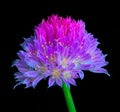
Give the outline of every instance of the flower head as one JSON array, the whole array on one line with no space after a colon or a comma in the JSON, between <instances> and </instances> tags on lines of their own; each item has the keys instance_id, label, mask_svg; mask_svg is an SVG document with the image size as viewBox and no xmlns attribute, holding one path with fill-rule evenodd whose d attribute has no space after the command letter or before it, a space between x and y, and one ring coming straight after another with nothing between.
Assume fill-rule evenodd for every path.
<instances>
[{"instance_id":1,"label":"flower head","mask_svg":"<svg viewBox=\"0 0 120 112\"><path fill-rule=\"evenodd\" d=\"M108 75L109 75L106 69L102 68L109 63L105 61L105 59L106 55L103 54L101 50L97 47L99 43L96 38L94 38L92 34L88 33L85 29L85 23L81 20L75 21L75 20L70 18L70 17L65 18L59 17L56 15L52 15L50 18L49 16L47 21L43 20L42 21L39 25L35 27L35 35L30 37L30 38L24 40L24 42L20 45L22 46L24 50L21 50L17 53L19 57L14 63L14 65L18 68L19 72L15 73L15 78L20 82L16 85L21 84L25 84L26 88L31 87L31 86L35 88L38 82L43 79L49 77L48 82L49 87L54 86L52 85L57 84L58 86L62 86L62 82L64 81L69 87L71 83L72 85L76 85L75 79L78 78L84 79L84 75L83 70L86 70L97 73L104 73Z\"/></svg>"}]
</instances>

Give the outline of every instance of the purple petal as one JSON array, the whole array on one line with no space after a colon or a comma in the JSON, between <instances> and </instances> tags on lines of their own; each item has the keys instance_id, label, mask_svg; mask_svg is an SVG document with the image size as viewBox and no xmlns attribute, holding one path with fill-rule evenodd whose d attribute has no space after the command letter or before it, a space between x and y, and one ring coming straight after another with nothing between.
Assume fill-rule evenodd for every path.
<instances>
[{"instance_id":1,"label":"purple petal","mask_svg":"<svg viewBox=\"0 0 120 112\"><path fill-rule=\"evenodd\" d=\"M50 76L48 83L48 87L54 86L52 85L55 83L55 79L54 79L51 77Z\"/></svg>"},{"instance_id":2,"label":"purple petal","mask_svg":"<svg viewBox=\"0 0 120 112\"><path fill-rule=\"evenodd\" d=\"M26 55L27 53L21 50L17 53L17 54L20 59L23 59Z\"/></svg>"},{"instance_id":3,"label":"purple petal","mask_svg":"<svg viewBox=\"0 0 120 112\"><path fill-rule=\"evenodd\" d=\"M35 88L39 81L43 79L43 76L41 76L37 77L34 81L33 80L32 87Z\"/></svg>"},{"instance_id":4,"label":"purple petal","mask_svg":"<svg viewBox=\"0 0 120 112\"><path fill-rule=\"evenodd\" d=\"M90 68L91 64L81 64L80 67L82 70L88 70Z\"/></svg>"},{"instance_id":5,"label":"purple petal","mask_svg":"<svg viewBox=\"0 0 120 112\"><path fill-rule=\"evenodd\" d=\"M30 78L26 78L23 82L23 84L27 84L30 83Z\"/></svg>"},{"instance_id":6,"label":"purple petal","mask_svg":"<svg viewBox=\"0 0 120 112\"><path fill-rule=\"evenodd\" d=\"M39 73L36 71L27 71L29 72L25 72L23 75L26 77L35 78L37 76L38 76Z\"/></svg>"},{"instance_id":7,"label":"purple petal","mask_svg":"<svg viewBox=\"0 0 120 112\"><path fill-rule=\"evenodd\" d=\"M61 88L62 86L62 80L60 79L56 79L57 86L58 84Z\"/></svg>"},{"instance_id":8,"label":"purple petal","mask_svg":"<svg viewBox=\"0 0 120 112\"><path fill-rule=\"evenodd\" d=\"M76 85L76 83L74 79L70 79L69 82L70 84L75 85Z\"/></svg>"},{"instance_id":9,"label":"purple petal","mask_svg":"<svg viewBox=\"0 0 120 112\"><path fill-rule=\"evenodd\" d=\"M24 77L23 74L19 72L17 72L13 75L16 77L14 78L18 80L16 81L23 81L25 79L25 75Z\"/></svg>"},{"instance_id":10,"label":"purple petal","mask_svg":"<svg viewBox=\"0 0 120 112\"><path fill-rule=\"evenodd\" d=\"M24 42L19 45L23 48L23 49L27 51L28 49L27 42L26 41L24 41ZM27 39L24 38L24 40L25 40Z\"/></svg>"},{"instance_id":11,"label":"purple petal","mask_svg":"<svg viewBox=\"0 0 120 112\"><path fill-rule=\"evenodd\" d=\"M30 78L26 78L23 82L23 84L27 85L24 87L27 88L28 88L32 86L32 83Z\"/></svg>"},{"instance_id":12,"label":"purple petal","mask_svg":"<svg viewBox=\"0 0 120 112\"><path fill-rule=\"evenodd\" d=\"M79 73L78 73L81 79L85 78L84 77L84 72L81 70L79 70Z\"/></svg>"},{"instance_id":13,"label":"purple petal","mask_svg":"<svg viewBox=\"0 0 120 112\"><path fill-rule=\"evenodd\" d=\"M17 72L13 74L15 75L14 76L17 78L18 78L24 75L21 74L23 73Z\"/></svg>"},{"instance_id":14,"label":"purple petal","mask_svg":"<svg viewBox=\"0 0 120 112\"><path fill-rule=\"evenodd\" d=\"M32 84L31 83L27 83L25 87L26 88L28 88L32 86Z\"/></svg>"},{"instance_id":15,"label":"purple petal","mask_svg":"<svg viewBox=\"0 0 120 112\"><path fill-rule=\"evenodd\" d=\"M72 70L72 78L75 79L79 78L78 74L78 70Z\"/></svg>"},{"instance_id":16,"label":"purple petal","mask_svg":"<svg viewBox=\"0 0 120 112\"><path fill-rule=\"evenodd\" d=\"M48 78L46 77L50 76L50 71L49 70L44 73L44 78Z\"/></svg>"},{"instance_id":17,"label":"purple petal","mask_svg":"<svg viewBox=\"0 0 120 112\"><path fill-rule=\"evenodd\" d=\"M78 74L76 73L75 73L71 76L75 79L79 78Z\"/></svg>"},{"instance_id":18,"label":"purple petal","mask_svg":"<svg viewBox=\"0 0 120 112\"><path fill-rule=\"evenodd\" d=\"M21 82L17 83L13 88L14 89L19 85L21 85L23 83Z\"/></svg>"},{"instance_id":19,"label":"purple petal","mask_svg":"<svg viewBox=\"0 0 120 112\"><path fill-rule=\"evenodd\" d=\"M23 73L28 71L29 68L24 61L20 60L16 60L14 63L14 64L18 69L19 71Z\"/></svg>"},{"instance_id":20,"label":"purple petal","mask_svg":"<svg viewBox=\"0 0 120 112\"><path fill-rule=\"evenodd\" d=\"M29 49L28 45L31 44L35 44L33 42L34 36L30 36L32 37L26 39L25 37L24 39L25 41L21 44L20 45L24 50L28 51Z\"/></svg>"},{"instance_id":21,"label":"purple petal","mask_svg":"<svg viewBox=\"0 0 120 112\"><path fill-rule=\"evenodd\" d=\"M109 77L110 75L106 69L102 68L93 68L89 70L92 72L99 73L104 73L108 75Z\"/></svg>"},{"instance_id":22,"label":"purple petal","mask_svg":"<svg viewBox=\"0 0 120 112\"><path fill-rule=\"evenodd\" d=\"M86 63L88 62L88 59L89 61L91 57L90 54L86 53L82 54L81 55L82 61Z\"/></svg>"},{"instance_id":23,"label":"purple petal","mask_svg":"<svg viewBox=\"0 0 120 112\"><path fill-rule=\"evenodd\" d=\"M37 64L38 65L40 64L35 60L34 59L29 57L30 58L26 58L24 59L28 66L33 67L31 68L35 68Z\"/></svg>"},{"instance_id":24,"label":"purple petal","mask_svg":"<svg viewBox=\"0 0 120 112\"><path fill-rule=\"evenodd\" d=\"M95 66L97 66L97 68L100 68L108 64L108 62L101 60L97 61L94 62Z\"/></svg>"},{"instance_id":25,"label":"purple petal","mask_svg":"<svg viewBox=\"0 0 120 112\"><path fill-rule=\"evenodd\" d=\"M33 83L30 82L26 83L25 89L26 88L28 88L32 86L32 84Z\"/></svg>"},{"instance_id":26,"label":"purple petal","mask_svg":"<svg viewBox=\"0 0 120 112\"><path fill-rule=\"evenodd\" d=\"M28 68L20 67L17 69L22 73L29 71L28 70Z\"/></svg>"}]
</instances>

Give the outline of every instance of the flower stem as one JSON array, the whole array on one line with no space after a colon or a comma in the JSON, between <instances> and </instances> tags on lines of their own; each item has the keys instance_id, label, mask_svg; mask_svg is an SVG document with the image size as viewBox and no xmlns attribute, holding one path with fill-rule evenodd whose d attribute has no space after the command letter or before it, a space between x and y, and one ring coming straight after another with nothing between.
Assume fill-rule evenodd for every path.
<instances>
[{"instance_id":1,"label":"flower stem","mask_svg":"<svg viewBox=\"0 0 120 112\"><path fill-rule=\"evenodd\" d=\"M75 105L74 107L74 103L70 90L70 88L63 82L62 88L64 93L65 98L69 112L76 112Z\"/></svg>"}]
</instances>

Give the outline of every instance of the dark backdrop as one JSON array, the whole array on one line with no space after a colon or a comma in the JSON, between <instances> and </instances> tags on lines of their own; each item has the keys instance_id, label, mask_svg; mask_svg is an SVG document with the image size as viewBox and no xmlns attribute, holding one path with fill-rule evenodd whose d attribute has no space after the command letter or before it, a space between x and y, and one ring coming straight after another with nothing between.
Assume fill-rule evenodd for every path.
<instances>
[{"instance_id":1,"label":"dark backdrop","mask_svg":"<svg viewBox=\"0 0 120 112\"><path fill-rule=\"evenodd\" d=\"M75 104L77 112L84 112L88 111L90 112L107 111L107 112L113 109L116 112L119 103L117 103L118 99L118 82L119 80L117 76L118 72L115 72L115 61L113 57L115 50L117 36L118 16L118 8L116 2L110 2L110 1L106 3L97 1L92 3L87 1L83 3L83 2L75 0L73 1L47 0L49 1L39 1L39 3L33 2L34 3L26 2L19 2L7 3L9 2L3 4L2 15L3 21L0 21L4 24L3 26L4 34L1 38L1 45L0 49L2 58L1 59L1 64L0 68L2 71L0 77L0 95L1 99L0 100L1 104L5 106L4 111L8 109L11 111L28 111L30 110L34 112L56 112L60 111L63 112L67 112L67 109L62 90L60 87L56 86L48 89L47 80L40 82L35 89L32 88L24 89L24 85L19 86L13 91L13 87L16 83L13 74L18 70L15 68L11 68L12 62L14 59L18 58L16 54L21 48L19 44L23 42L23 37L28 37L34 34L33 28L41 22L42 18L46 18L52 14L57 14L64 17L69 16L77 20L81 19L86 22L86 27L87 31L92 33L98 40L101 44L99 46L103 53L108 55L106 59L109 63L106 68L112 76L110 78L103 74L97 74L89 72L85 72L85 76L84 80L77 80L77 87L71 86L71 90Z\"/></svg>"}]
</instances>

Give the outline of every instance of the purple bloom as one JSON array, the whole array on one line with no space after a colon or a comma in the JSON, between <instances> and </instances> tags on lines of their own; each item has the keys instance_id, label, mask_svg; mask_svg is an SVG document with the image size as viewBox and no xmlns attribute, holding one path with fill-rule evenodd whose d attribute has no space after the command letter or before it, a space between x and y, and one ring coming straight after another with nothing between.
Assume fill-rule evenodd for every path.
<instances>
[{"instance_id":1,"label":"purple bloom","mask_svg":"<svg viewBox=\"0 0 120 112\"><path fill-rule=\"evenodd\" d=\"M76 21L72 19L69 17L65 18L59 17L56 15L52 15L50 18L49 16L47 21L43 20L42 23L35 27L35 35L30 37L30 38L24 40L24 42L20 45L22 46L24 50L20 51L17 53L19 58L14 63L14 65L18 68L19 72L15 73L15 77L19 82L15 87L20 84L25 84L26 88L31 87L31 86L35 88L38 82L43 79L49 77L48 82L48 86L50 87L56 84L59 86L63 86L62 85L63 80L69 87L71 83L72 85L76 85L75 79L78 78L84 79L84 75L83 70L86 70L97 73L104 73L108 75L109 75L106 69L102 68L108 64L105 60L106 55L103 54L101 50L97 47L99 43L96 38L94 38L92 34L88 33L85 29L85 24L82 20Z\"/></svg>"}]
</instances>

